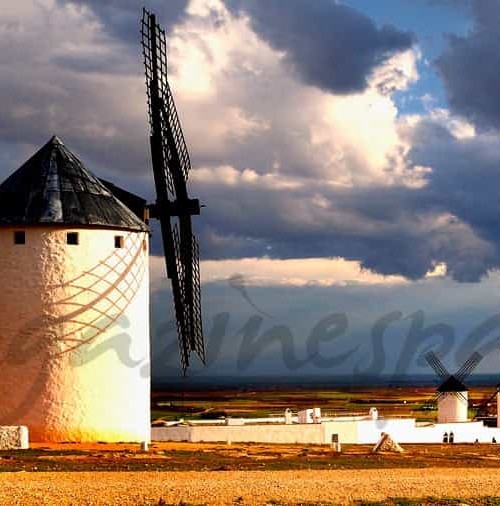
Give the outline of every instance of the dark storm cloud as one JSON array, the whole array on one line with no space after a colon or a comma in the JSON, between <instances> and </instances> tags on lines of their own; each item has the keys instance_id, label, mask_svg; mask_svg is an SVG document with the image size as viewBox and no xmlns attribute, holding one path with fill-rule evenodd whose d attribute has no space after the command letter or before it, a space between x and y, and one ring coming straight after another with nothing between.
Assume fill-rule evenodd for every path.
<instances>
[{"instance_id":1,"label":"dark storm cloud","mask_svg":"<svg viewBox=\"0 0 500 506\"><path fill-rule=\"evenodd\" d=\"M130 74L131 69L128 61L121 60L111 55L104 55L97 53L96 54L74 55L64 55L55 57L51 60L57 67L77 73L86 74L93 74L91 73L112 75L123 74Z\"/></svg>"},{"instance_id":2,"label":"dark storm cloud","mask_svg":"<svg viewBox=\"0 0 500 506\"><path fill-rule=\"evenodd\" d=\"M188 0L152 0L141 2L134 0L58 0L58 4L65 5L70 4L88 7L100 18L106 29L113 35L124 41L136 44L139 38L139 21L142 14L142 9L143 5L149 10L154 11L157 15L162 26L168 31L177 23L182 19Z\"/></svg>"},{"instance_id":3,"label":"dark storm cloud","mask_svg":"<svg viewBox=\"0 0 500 506\"><path fill-rule=\"evenodd\" d=\"M141 185L141 179L149 175L147 110L138 33L138 20L136 15L136 51L132 52L122 41L103 35L92 22L93 15L75 13L72 9L50 8L47 13L39 6L34 6L32 16L14 16L6 21L20 28L1 32L0 37L0 142L10 145L9 152L25 154L17 157L1 157L0 180L4 178L53 135L57 134L84 162L90 169L109 179L125 180L132 175L137 178L135 184ZM50 19L50 30L43 17Z\"/></svg>"},{"instance_id":4,"label":"dark storm cloud","mask_svg":"<svg viewBox=\"0 0 500 506\"><path fill-rule=\"evenodd\" d=\"M352 93L361 91L366 88L368 78L375 67L397 52L411 48L414 39L410 33L401 31L392 26L377 27L372 20L353 8L327 0L286 0L256 0L252 1L226 0L227 5L235 11L248 14L255 30L277 49L286 52L288 58L305 82L336 93Z\"/></svg>"},{"instance_id":5,"label":"dark storm cloud","mask_svg":"<svg viewBox=\"0 0 500 506\"><path fill-rule=\"evenodd\" d=\"M7 18L7 28L0 35L0 141L11 145L11 152L18 152L18 147L30 145L32 150L37 149L54 134L59 135L70 148L80 155L89 167L106 177L126 181L129 176L148 177L149 167L147 112L139 35L142 4L134 0L112 0L104 2L93 0L58 0L59 8L34 6L32 16ZM168 30L181 21L188 0L152 0L145 5L157 13L160 23ZM16 168L23 160L3 156L0 168L0 180ZM102 24L102 31L91 31L95 15ZM79 15L72 15L69 6L89 8ZM51 29L41 21L45 18L50 21Z\"/></svg>"},{"instance_id":6,"label":"dark storm cloud","mask_svg":"<svg viewBox=\"0 0 500 506\"><path fill-rule=\"evenodd\" d=\"M209 205L204 211L203 253L206 258L237 258L244 256L267 256L273 258L342 257L360 262L362 267L387 275L402 275L410 279L420 279L440 263L445 263L452 278L462 282L477 282L491 270L500 268L500 205L498 197L500 181L500 143L492 136L479 136L467 139L457 139L442 125L432 121L422 121L411 133L412 148L408 156L410 164L433 167L426 186L419 188L377 186L353 188L335 188L308 181L300 188L277 190L270 185L245 185L230 188L215 181L198 186L196 190Z\"/></svg>"},{"instance_id":7,"label":"dark storm cloud","mask_svg":"<svg viewBox=\"0 0 500 506\"><path fill-rule=\"evenodd\" d=\"M463 282L475 282L485 276L489 270L500 268L500 227L497 220L500 215L500 204L498 198L498 189L500 185L500 144L494 136L480 136L462 139L455 138L445 127L430 121L422 121L412 133L412 148L408 156L411 163L433 167L432 172L428 176L428 184L423 188L415 190L402 190L398 196L403 201L385 200L389 209L399 210L405 208L411 215L406 233L397 233L392 240L383 240L379 247L373 248L379 260L373 266L381 272L380 262L397 265L399 255L409 261L410 271L419 266L429 265L429 260L446 263L450 274L455 280ZM438 224L431 227L421 225L429 214L441 215ZM391 251L387 246L392 242L395 248Z\"/></svg>"},{"instance_id":8,"label":"dark storm cloud","mask_svg":"<svg viewBox=\"0 0 500 506\"><path fill-rule=\"evenodd\" d=\"M498 93L500 86L500 53L498 49L500 45L500 3L496 0L474 0L470 5L474 21L472 30L464 36L448 35L448 49L436 60L437 67L442 75L451 107L458 113L463 115L475 122L478 127L500 127L500 101Z\"/></svg>"},{"instance_id":9,"label":"dark storm cloud","mask_svg":"<svg viewBox=\"0 0 500 506\"><path fill-rule=\"evenodd\" d=\"M450 135L448 130L424 121L415 132L415 143L410 156L416 163L430 164L436 168L430 176L429 186L426 190L426 202L431 202L470 227L481 241L489 247L471 251L458 249L450 266L455 278L462 281L475 281L489 270L500 266L500 227L498 218L500 214L500 203L498 197L498 189L500 185L500 144L494 136L480 136L473 138L460 140Z\"/></svg>"},{"instance_id":10,"label":"dark storm cloud","mask_svg":"<svg viewBox=\"0 0 500 506\"><path fill-rule=\"evenodd\" d=\"M341 257L359 261L365 267L385 275L396 274L412 279L422 278L433 267L438 258L432 245L436 239L435 234L426 235L411 226L412 214L409 210L395 222L396 216L377 222L372 215L377 202L385 202L385 210L397 215L401 213L401 201L411 200L410 191L400 189L399 194L386 189L357 192L322 194L336 206L326 216L312 206L303 210L311 215L311 222L301 222L303 217L293 211L297 199L308 199L295 193L279 196L259 189L260 203L257 210L254 205L256 195L238 193L233 198L242 204L241 212L236 219L226 214L223 205L212 211L207 209L202 219L212 227L212 234L203 234L204 256L218 258L237 258L241 256L265 256L273 258L319 258ZM206 196L213 201L222 198L222 192ZM373 230L365 231L359 221L363 221ZM374 206L362 205L362 200L375 202ZM243 222L239 221L244 214L246 218ZM242 252L240 245L245 246Z\"/></svg>"},{"instance_id":11,"label":"dark storm cloud","mask_svg":"<svg viewBox=\"0 0 500 506\"><path fill-rule=\"evenodd\" d=\"M148 138L146 105L144 100L144 114L139 123L136 118L131 119L125 111L117 111L113 104L120 101L124 102L129 98L125 90L116 90L111 79L105 84L98 81L93 83L86 79L79 82L78 75L71 76L64 73L66 86L72 90L69 94L54 81L50 86L52 76L48 76L44 86L24 79L22 75L7 77L0 89L0 139L5 143L11 143L13 152L17 144L31 144L33 150L37 149L55 134L59 135L71 150L82 156L91 169L96 170L106 168L119 174L127 175L144 176L148 157ZM0 167L1 179L22 163L23 159L16 159L14 166L6 163ZM85 100L92 103L92 107L84 107ZM127 149L126 157L123 151L125 145Z\"/></svg>"}]
</instances>

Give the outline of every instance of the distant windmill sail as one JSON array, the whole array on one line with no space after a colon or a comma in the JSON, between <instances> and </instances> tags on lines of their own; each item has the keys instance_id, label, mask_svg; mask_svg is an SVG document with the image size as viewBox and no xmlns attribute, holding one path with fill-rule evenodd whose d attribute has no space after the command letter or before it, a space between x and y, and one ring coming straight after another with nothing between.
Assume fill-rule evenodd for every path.
<instances>
[{"instance_id":1,"label":"distant windmill sail","mask_svg":"<svg viewBox=\"0 0 500 506\"><path fill-rule=\"evenodd\" d=\"M455 375L455 376L459 381L463 381L472 371L472 370L476 368L479 363L484 357L478 352L474 352L466 361Z\"/></svg>"},{"instance_id":2,"label":"distant windmill sail","mask_svg":"<svg viewBox=\"0 0 500 506\"><path fill-rule=\"evenodd\" d=\"M150 129L150 139L153 169L157 200L151 208L152 216L160 221L168 277L171 279L181 358L181 362L184 373L188 367L191 352L197 353L201 360L205 360L201 312L201 298L198 244L192 232L191 216L200 214L200 204L198 200L188 198L187 181L190 169L190 159L171 91L167 78L167 60L165 31L157 24L155 15L144 9L141 30L148 100ZM178 218L178 223L172 224L173 217Z\"/></svg>"},{"instance_id":3,"label":"distant windmill sail","mask_svg":"<svg viewBox=\"0 0 500 506\"><path fill-rule=\"evenodd\" d=\"M442 382L437 390L437 396L438 398L445 394L451 394L456 396L465 403L469 402L464 394L467 390L467 388L463 383L467 376L476 368L483 358L482 354L475 352L467 359L459 370L454 374L450 374L446 369L437 355L432 351L425 354L424 358L437 374L441 378Z\"/></svg>"},{"instance_id":4,"label":"distant windmill sail","mask_svg":"<svg viewBox=\"0 0 500 506\"><path fill-rule=\"evenodd\" d=\"M450 375L444 366L435 353L431 351L425 354L425 358L429 365L433 368L437 375L444 379L448 378Z\"/></svg>"}]
</instances>

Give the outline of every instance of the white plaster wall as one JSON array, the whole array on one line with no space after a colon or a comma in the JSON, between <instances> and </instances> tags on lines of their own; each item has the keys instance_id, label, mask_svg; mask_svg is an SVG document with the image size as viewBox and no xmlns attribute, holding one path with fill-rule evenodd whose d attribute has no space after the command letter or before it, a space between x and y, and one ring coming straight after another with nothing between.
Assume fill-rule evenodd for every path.
<instances>
[{"instance_id":1,"label":"white plaster wall","mask_svg":"<svg viewBox=\"0 0 500 506\"><path fill-rule=\"evenodd\" d=\"M0 282L2 286L0 304L0 425L28 425L31 441L141 441L150 439L149 297L147 233L99 229L70 229L47 227L26 228L26 245L13 245L13 231L21 229L0 228ZM79 245L68 245L66 239L67 231L79 232ZM124 248L114 248L115 235L124 236Z\"/></svg>"},{"instance_id":2,"label":"white plaster wall","mask_svg":"<svg viewBox=\"0 0 500 506\"><path fill-rule=\"evenodd\" d=\"M482 443L491 443L494 436L499 443L500 441L500 429L486 427L482 422L464 422L437 424L417 425L414 419L382 419L376 424L372 424L368 421L363 421L357 422L357 431L358 435L357 442L360 444L374 444L379 440L382 431L388 433L399 443L442 443L444 434L453 432L455 443L473 443L477 440Z\"/></svg>"},{"instance_id":3,"label":"white plaster wall","mask_svg":"<svg viewBox=\"0 0 500 506\"><path fill-rule=\"evenodd\" d=\"M322 422L325 443L331 443L333 434L338 434L340 444L358 444L358 424L356 420L352 419L353 420L348 420L328 421Z\"/></svg>"},{"instance_id":4,"label":"white plaster wall","mask_svg":"<svg viewBox=\"0 0 500 506\"><path fill-rule=\"evenodd\" d=\"M409 434L410 437L408 442L416 442L439 443L443 442L443 436L445 432L449 435L452 431L454 435L454 442L459 443L473 443L477 440L482 443L491 443L494 436L499 443L500 441L500 430L495 428L486 427L482 422L468 422L464 423L457 423L435 424L427 426L417 426L415 431Z\"/></svg>"},{"instance_id":5,"label":"white plaster wall","mask_svg":"<svg viewBox=\"0 0 500 506\"><path fill-rule=\"evenodd\" d=\"M173 426L169 427L151 427L151 441L157 441L192 442L191 433L191 427L187 426Z\"/></svg>"},{"instance_id":6,"label":"white plaster wall","mask_svg":"<svg viewBox=\"0 0 500 506\"><path fill-rule=\"evenodd\" d=\"M390 434L393 439L399 443L442 443L444 433L454 432L454 442L459 443L473 443L477 440L481 443L491 443L493 438L500 444L500 429L487 427L480 422L416 425L415 419L352 420L329 421L318 424L298 424L288 425L282 424L230 426L186 426L156 427L152 429L152 441L159 441L220 442L229 441L233 442L325 444L330 444L332 434L338 434L340 444L375 444L380 439L382 431Z\"/></svg>"},{"instance_id":7,"label":"white plaster wall","mask_svg":"<svg viewBox=\"0 0 500 506\"><path fill-rule=\"evenodd\" d=\"M357 442L360 444L375 444L380 437L381 432L389 433L398 443L442 443L444 434L453 432L455 443L473 443L477 440L482 443L491 443L494 436L499 443L500 441L500 429L486 427L482 422L473 422L417 425L414 419L382 419L383 424L371 425L369 421L363 421L357 422L358 438Z\"/></svg>"},{"instance_id":8,"label":"white plaster wall","mask_svg":"<svg viewBox=\"0 0 500 506\"><path fill-rule=\"evenodd\" d=\"M322 424L300 424L286 425L271 425L216 426L161 427L152 429L152 441L179 441L202 442L222 442L226 441L239 442L283 443L290 444L300 443L307 444L321 444L325 443Z\"/></svg>"},{"instance_id":9,"label":"white plaster wall","mask_svg":"<svg viewBox=\"0 0 500 506\"><path fill-rule=\"evenodd\" d=\"M438 399L438 423L457 422L466 422L468 418L468 393L466 392L455 393L451 392L441 393Z\"/></svg>"},{"instance_id":10,"label":"white plaster wall","mask_svg":"<svg viewBox=\"0 0 500 506\"><path fill-rule=\"evenodd\" d=\"M357 442L360 444L375 444L380 438L383 432L390 434L397 442L401 442L407 439L412 430L414 430L415 424L415 419L382 419L374 420L368 419L357 422Z\"/></svg>"}]
</instances>

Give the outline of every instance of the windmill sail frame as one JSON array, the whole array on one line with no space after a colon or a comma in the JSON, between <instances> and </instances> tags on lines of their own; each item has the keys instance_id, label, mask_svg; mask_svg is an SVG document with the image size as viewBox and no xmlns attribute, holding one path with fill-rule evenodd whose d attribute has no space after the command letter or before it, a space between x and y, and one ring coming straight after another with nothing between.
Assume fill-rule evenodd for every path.
<instances>
[{"instance_id":1,"label":"windmill sail frame","mask_svg":"<svg viewBox=\"0 0 500 506\"><path fill-rule=\"evenodd\" d=\"M466 390L466 386L462 384L465 379L481 361L484 356L477 352L473 352L469 358L465 361L458 371L454 374L450 374L434 351L430 351L425 354L424 357L428 364L433 368L437 375L441 378L442 382L436 393L436 397L439 398L446 393L454 395L467 404L468 400L463 393ZM459 390L458 387L463 387L463 390Z\"/></svg>"},{"instance_id":2,"label":"windmill sail frame","mask_svg":"<svg viewBox=\"0 0 500 506\"><path fill-rule=\"evenodd\" d=\"M187 191L187 181L191 167L189 155L171 90L167 78L167 56L165 31L157 24L155 15L144 8L141 26L141 36L145 69L150 128L151 132L150 139L153 169L157 198L156 202L151 208L151 215L160 221L167 271L167 275L171 280L180 349L182 367L185 374L188 365L191 352L196 352L203 363L205 358L201 311L201 297L199 259L199 248L192 230L191 216L200 214L200 202L196 199L189 199ZM178 223L172 224L173 217L177 217Z\"/></svg>"}]
</instances>

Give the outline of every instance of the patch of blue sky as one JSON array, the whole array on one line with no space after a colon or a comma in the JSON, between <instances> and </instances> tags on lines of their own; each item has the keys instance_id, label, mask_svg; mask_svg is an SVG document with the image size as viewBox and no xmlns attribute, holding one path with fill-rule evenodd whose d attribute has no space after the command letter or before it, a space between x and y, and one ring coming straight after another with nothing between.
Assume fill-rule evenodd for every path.
<instances>
[{"instance_id":1,"label":"patch of blue sky","mask_svg":"<svg viewBox=\"0 0 500 506\"><path fill-rule=\"evenodd\" d=\"M437 57L446 49L447 44L446 35L451 34L464 35L470 30L472 21L468 11L457 4L443 1L417 0L343 0L343 3L356 9L370 17L379 26L390 24L399 29L410 31L415 34L422 57L418 64L419 78L408 90L396 93L395 100L400 114L422 114L430 107L447 107L446 94L441 80L434 63Z\"/></svg>"},{"instance_id":2,"label":"patch of blue sky","mask_svg":"<svg viewBox=\"0 0 500 506\"><path fill-rule=\"evenodd\" d=\"M447 101L445 91L441 80L437 71L431 64L420 61L418 65L419 79L406 90L401 91L394 93L394 99L400 115L419 114L424 114L434 107L447 107Z\"/></svg>"}]
</instances>

